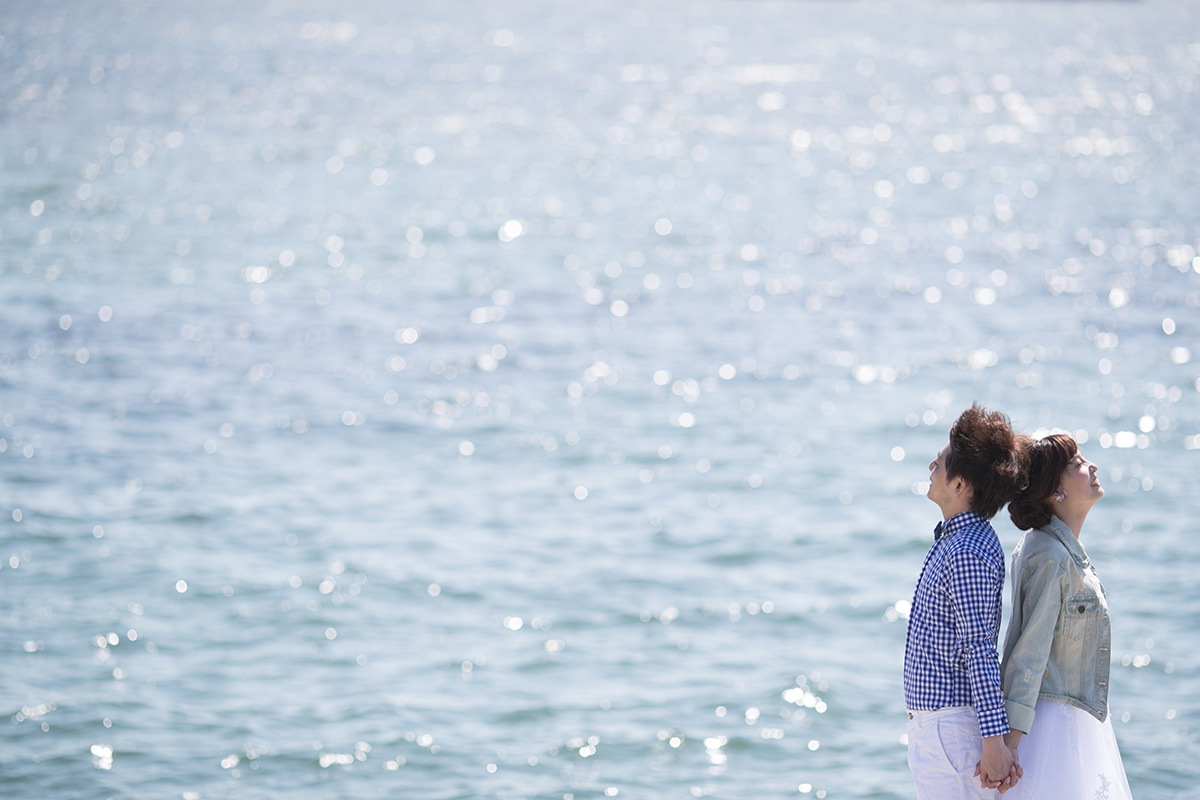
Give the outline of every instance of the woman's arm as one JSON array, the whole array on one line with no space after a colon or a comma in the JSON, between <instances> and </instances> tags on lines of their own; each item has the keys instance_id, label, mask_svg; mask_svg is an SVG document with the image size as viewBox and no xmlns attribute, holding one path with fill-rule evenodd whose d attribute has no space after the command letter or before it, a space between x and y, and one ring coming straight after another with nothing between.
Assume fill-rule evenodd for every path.
<instances>
[{"instance_id":1,"label":"woman's arm","mask_svg":"<svg viewBox=\"0 0 1200 800\"><path fill-rule=\"evenodd\" d=\"M1063 581L1068 578L1068 572L1059 562L1048 557L1031 563L1026 563L1019 578L1019 596L1014 600L1021 605L1022 625L1012 650L1007 654L1002 667L1002 684L1007 714L1011 728L1027 733L1032 725L1041 684L1049 658L1055 630L1060 615L1064 594Z\"/></svg>"}]
</instances>

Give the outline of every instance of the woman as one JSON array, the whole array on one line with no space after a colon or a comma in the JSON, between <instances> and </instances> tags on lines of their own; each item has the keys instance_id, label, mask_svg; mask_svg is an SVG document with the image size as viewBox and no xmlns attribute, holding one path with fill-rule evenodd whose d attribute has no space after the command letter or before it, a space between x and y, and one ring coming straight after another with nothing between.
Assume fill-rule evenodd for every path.
<instances>
[{"instance_id":1,"label":"woman","mask_svg":"<svg viewBox=\"0 0 1200 800\"><path fill-rule=\"evenodd\" d=\"M1057 434L1023 441L1027 486L1010 505L1010 515L1016 527L1027 531L1012 555L1013 609L1002 658L1002 685L1011 732L1005 742L1016 752L1024 775L1005 797L1053 800L1120 800L1131 795L1108 711L1110 656L1110 625L1104 589L1080 541L1080 532L1091 507L1104 495L1095 466L1083 458L1070 435Z\"/></svg>"}]
</instances>

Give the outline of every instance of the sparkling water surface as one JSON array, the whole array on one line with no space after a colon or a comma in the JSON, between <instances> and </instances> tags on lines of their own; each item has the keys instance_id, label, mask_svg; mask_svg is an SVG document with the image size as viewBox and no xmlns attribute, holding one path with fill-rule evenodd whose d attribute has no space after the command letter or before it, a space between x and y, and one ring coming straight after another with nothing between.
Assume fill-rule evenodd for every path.
<instances>
[{"instance_id":1,"label":"sparkling water surface","mask_svg":"<svg viewBox=\"0 0 1200 800\"><path fill-rule=\"evenodd\" d=\"M974 400L1009 413L1020 430L1068 429L1100 468L1107 495L1090 516L1083 539L1105 582L1114 619L1111 710L1135 797L1194 798L1200 661L1196 474L1200 462L1198 103L1200 24L1191 3L691 3L24 3L0 12L0 666L0 796L226 798L910 798L901 671L906 608L938 511L921 495L950 421ZM1007 550L1020 535L1002 514L995 523Z\"/></svg>"}]
</instances>

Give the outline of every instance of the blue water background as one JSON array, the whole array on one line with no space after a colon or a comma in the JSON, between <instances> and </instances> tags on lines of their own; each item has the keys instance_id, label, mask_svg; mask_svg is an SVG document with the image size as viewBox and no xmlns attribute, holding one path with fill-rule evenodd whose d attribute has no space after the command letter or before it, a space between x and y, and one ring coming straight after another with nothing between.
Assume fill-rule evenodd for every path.
<instances>
[{"instance_id":1,"label":"blue water background","mask_svg":"<svg viewBox=\"0 0 1200 800\"><path fill-rule=\"evenodd\" d=\"M953 418L974 400L1007 411L1021 430L1071 430L1108 489L1083 532L1113 610L1112 714L1136 798L1194 798L1200 672L1198 314L1200 25L1192 3L501 2L349 3L10 3L0 15L0 796L48 798L910 798L901 679L904 613L938 510L923 497L928 466ZM995 523L1007 550L1020 536L1003 515Z\"/></svg>"}]
</instances>

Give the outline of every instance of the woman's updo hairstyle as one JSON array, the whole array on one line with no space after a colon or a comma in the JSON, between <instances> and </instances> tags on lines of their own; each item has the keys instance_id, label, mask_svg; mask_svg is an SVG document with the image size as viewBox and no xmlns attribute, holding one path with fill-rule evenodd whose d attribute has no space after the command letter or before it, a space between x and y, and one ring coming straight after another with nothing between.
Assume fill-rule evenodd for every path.
<instances>
[{"instance_id":1,"label":"woman's updo hairstyle","mask_svg":"<svg viewBox=\"0 0 1200 800\"><path fill-rule=\"evenodd\" d=\"M1020 447L1025 480L1025 487L1009 505L1009 514L1014 525L1021 530L1041 528L1048 524L1053 515L1052 496L1059 490L1061 478L1068 465L1078 452L1077 444L1072 437L1066 434L1051 434L1041 438L1035 439L1023 436Z\"/></svg>"}]
</instances>

